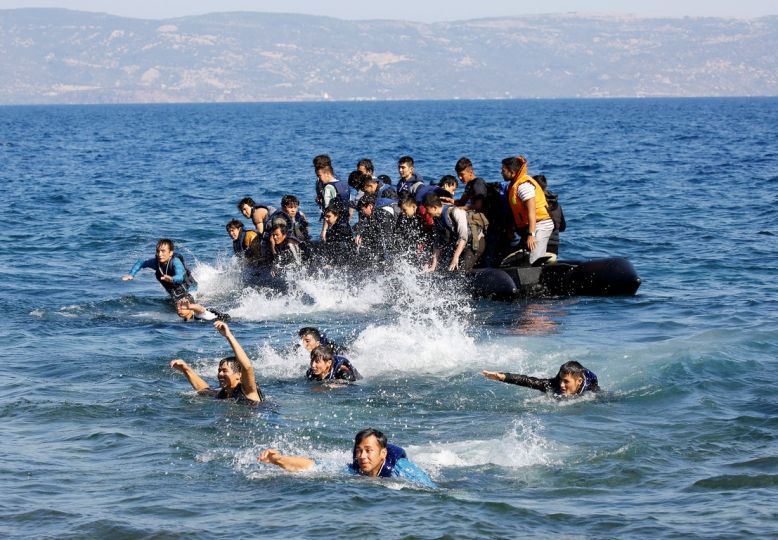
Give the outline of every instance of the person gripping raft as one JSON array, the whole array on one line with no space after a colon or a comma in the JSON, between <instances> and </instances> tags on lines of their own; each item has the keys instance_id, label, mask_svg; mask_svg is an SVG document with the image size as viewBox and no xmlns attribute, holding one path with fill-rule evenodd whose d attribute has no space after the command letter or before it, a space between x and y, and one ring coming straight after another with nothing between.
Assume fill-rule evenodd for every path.
<instances>
[{"instance_id":1,"label":"person gripping raft","mask_svg":"<svg viewBox=\"0 0 778 540\"><path fill-rule=\"evenodd\" d=\"M173 300L177 301L181 299L191 299L190 292L196 291L197 283L186 266L183 256L175 252L173 242L169 239L163 238L158 241L156 247L156 257L149 259L136 261L129 273L123 276L122 280L126 281L133 280L136 274L143 268L154 269L156 278Z\"/></svg>"}]
</instances>

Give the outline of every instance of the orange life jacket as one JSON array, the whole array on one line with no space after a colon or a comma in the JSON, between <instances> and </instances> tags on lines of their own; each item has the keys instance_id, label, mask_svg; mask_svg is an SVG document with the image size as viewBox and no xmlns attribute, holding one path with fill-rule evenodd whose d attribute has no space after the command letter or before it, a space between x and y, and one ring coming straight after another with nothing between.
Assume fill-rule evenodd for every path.
<instances>
[{"instance_id":1,"label":"orange life jacket","mask_svg":"<svg viewBox=\"0 0 778 540\"><path fill-rule=\"evenodd\" d=\"M535 187L535 201L536 223L551 218L548 210L548 206L543 189L533 178L526 173L527 166L525 162L522 166L518 174L509 186L507 194L509 205L511 209L516 227L520 229L527 228L529 224L529 217L527 207L524 201L521 200L518 194L519 185L529 182Z\"/></svg>"}]
</instances>

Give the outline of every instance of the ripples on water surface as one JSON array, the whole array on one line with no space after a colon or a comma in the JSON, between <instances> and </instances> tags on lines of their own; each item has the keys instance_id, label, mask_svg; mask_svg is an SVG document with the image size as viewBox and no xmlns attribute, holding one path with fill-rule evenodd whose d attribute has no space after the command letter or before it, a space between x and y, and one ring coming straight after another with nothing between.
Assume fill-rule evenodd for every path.
<instances>
[{"instance_id":1,"label":"ripples on water surface","mask_svg":"<svg viewBox=\"0 0 778 540\"><path fill-rule=\"evenodd\" d=\"M776 302L778 170L778 99L731 99L48 107L0 107L0 178L6 203L0 209L0 307L5 315L0 369L6 384L0 399L3 433L0 449L0 532L3 536L153 538L258 536L269 537L515 537L519 536L652 537L768 536L778 532L778 391ZM644 281L635 298L582 298L498 303L434 294L426 280L405 269L357 285L316 277L302 279L287 298L241 289L223 227L244 195L276 203L285 192L297 193L307 214L314 216L311 157L328 152L344 177L360 157L372 156L378 172L394 176L397 156L412 154L419 173L435 178L452 172L455 159L467 154L487 180L498 180L500 158L521 152L528 156L531 173L544 172L560 196L569 223L561 251L569 258L628 255ZM127 284L119 280L136 258L151 256L156 238L170 236L194 263L202 299L235 315L233 330L251 355L268 402L257 410L198 398L167 362L181 355L212 378L226 344L207 324L180 324L150 272ZM435 478L437 490L340 475L355 431L369 425L381 428ZM297 328L315 324L351 347L350 357L366 379L346 389L321 391L301 381L306 358L293 347ZM484 380L477 372L484 368L550 375L567 359L578 359L597 373L606 392L594 399L557 402L526 389ZM255 462L259 449L271 446L317 457L317 470L295 476Z\"/></svg>"}]
</instances>

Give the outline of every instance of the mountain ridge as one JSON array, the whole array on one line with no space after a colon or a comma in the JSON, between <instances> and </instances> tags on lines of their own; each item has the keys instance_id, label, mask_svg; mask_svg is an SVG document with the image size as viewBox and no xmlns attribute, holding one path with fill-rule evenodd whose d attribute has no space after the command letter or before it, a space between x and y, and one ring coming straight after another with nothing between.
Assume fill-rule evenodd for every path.
<instances>
[{"instance_id":1,"label":"mountain ridge","mask_svg":"<svg viewBox=\"0 0 778 540\"><path fill-rule=\"evenodd\" d=\"M662 18L570 14L475 19L432 23L392 20L352 21L323 16L249 12L227 12L156 20L131 18L56 8L0 9L0 103L113 103L358 100L739 96L778 96L778 16L741 19L708 17Z\"/></svg>"}]
</instances>

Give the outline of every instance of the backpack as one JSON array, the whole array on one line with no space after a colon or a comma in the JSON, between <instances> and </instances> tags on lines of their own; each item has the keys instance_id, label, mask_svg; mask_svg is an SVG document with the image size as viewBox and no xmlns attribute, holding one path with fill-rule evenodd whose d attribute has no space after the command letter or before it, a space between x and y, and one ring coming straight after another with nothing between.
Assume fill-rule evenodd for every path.
<instances>
[{"instance_id":1,"label":"backpack","mask_svg":"<svg viewBox=\"0 0 778 540\"><path fill-rule=\"evenodd\" d=\"M566 230L566 223L562 209L558 202L558 195L552 191L543 190L547 201L547 208L554 225L556 231L563 232Z\"/></svg>"}]
</instances>

